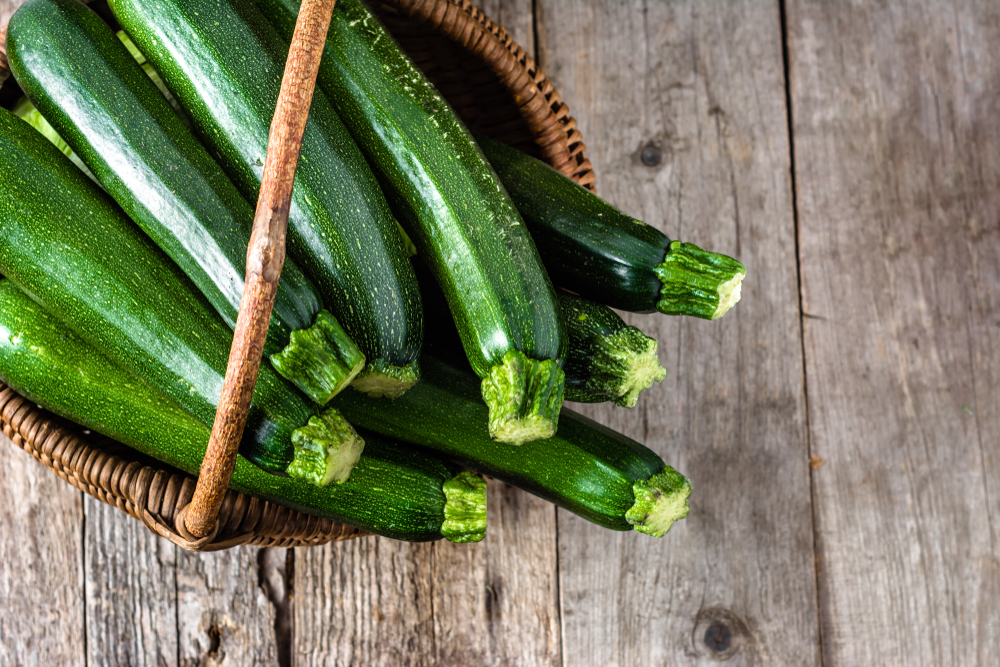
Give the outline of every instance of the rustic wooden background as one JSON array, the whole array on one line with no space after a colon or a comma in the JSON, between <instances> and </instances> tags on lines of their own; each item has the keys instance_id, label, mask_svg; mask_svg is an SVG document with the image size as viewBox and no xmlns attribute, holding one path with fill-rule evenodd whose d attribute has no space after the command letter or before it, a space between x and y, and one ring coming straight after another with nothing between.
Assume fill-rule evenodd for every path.
<instances>
[{"instance_id":1,"label":"rustic wooden background","mask_svg":"<svg viewBox=\"0 0 1000 667\"><path fill-rule=\"evenodd\" d=\"M69 487L9 443L0 443L0 665L561 665L577 667L659 665L997 665L1000 648L1000 67L1000 4L994 0L828 1L820 0L487 0L481 6L537 56L579 120L604 197L669 234L738 257L748 268L742 302L719 323L636 315L631 322L658 336L668 377L634 409L588 408L584 411L644 442L693 480L692 513L663 539L607 532L514 489L493 485L489 536L481 545L410 545L374 538L297 551L243 548L208 556L185 553L128 518ZM0 0L2 23L21 0Z\"/></svg>"}]
</instances>

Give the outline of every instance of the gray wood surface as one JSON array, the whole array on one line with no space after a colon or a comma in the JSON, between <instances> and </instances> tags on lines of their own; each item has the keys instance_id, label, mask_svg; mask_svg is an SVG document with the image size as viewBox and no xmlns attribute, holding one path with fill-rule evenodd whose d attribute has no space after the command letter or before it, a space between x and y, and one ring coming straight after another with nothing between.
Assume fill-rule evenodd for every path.
<instances>
[{"instance_id":1,"label":"gray wood surface","mask_svg":"<svg viewBox=\"0 0 1000 667\"><path fill-rule=\"evenodd\" d=\"M1000 647L1000 91L1000 5L985 0L888 3L732 0L484 0L483 7L531 51L537 39L540 61L580 123L603 197L672 236L737 256L749 268L742 303L715 323L642 315L627 319L658 337L668 377L632 410L591 406L582 410L644 442L693 480L692 513L662 540L604 531L504 484L490 484L490 533L481 545L405 544L374 538L294 551L246 548L213 554L189 554L152 535L130 518L80 494L0 436L0 665L617 665L996 665ZM21 0L0 0L1 24Z\"/></svg>"},{"instance_id":2,"label":"gray wood surface","mask_svg":"<svg viewBox=\"0 0 1000 667\"><path fill-rule=\"evenodd\" d=\"M14 667L22 665L39 666L83 665L85 655L85 616L83 566L83 494L61 480L0 433L0 665Z\"/></svg>"},{"instance_id":3,"label":"gray wood surface","mask_svg":"<svg viewBox=\"0 0 1000 667\"><path fill-rule=\"evenodd\" d=\"M612 534L562 511L559 518L560 572L566 666L696 665L729 658L731 664L815 665L819 662L808 462L786 109L778 5L758 2L644 2L633 0L542 0L541 63L579 120L603 197L673 237L739 257L748 269L742 303L717 323L643 314L628 319L661 342L659 353L669 375L632 410L602 406L584 410L651 447L692 479L691 515L660 542L636 533Z\"/></svg>"},{"instance_id":4,"label":"gray wood surface","mask_svg":"<svg viewBox=\"0 0 1000 667\"><path fill-rule=\"evenodd\" d=\"M824 650L827 664L996 665L1000 651L1000 553L997 539L1000 471L998 405L1000 314L1000 67L995 48L1000 38L1000 5L994 2L789 3L790 53L808 387L813 450L827 462L815 475Z\"/></svg>"}]
</instances>

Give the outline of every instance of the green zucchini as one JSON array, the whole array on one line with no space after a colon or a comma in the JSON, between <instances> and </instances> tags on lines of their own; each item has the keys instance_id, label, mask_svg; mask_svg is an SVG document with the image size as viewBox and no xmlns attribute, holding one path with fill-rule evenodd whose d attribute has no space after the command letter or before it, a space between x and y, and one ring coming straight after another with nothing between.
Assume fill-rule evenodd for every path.
<instances>
[{"instance_id":1,"label":"green zucchini","mask_svg":"<svg viewBox=\"0 0 1000 667\"><path fill-rule=\"evenodd\" d=\"M549 275L556 284L584 297L621 310L640 313L659 312L670 315L688 315L713 320L722 316L739 300L745 267L735 259L703 250L693 244L672 241L655 228L628 216L542 162L477 133L476 139L516 205L536 242Z\"/></svg>"},{"instance_id":2,"label":"green zucchini","mask_svg":"<svg viewBox=\"0 0 1000 667\"><path fill-rule=\"evenodd\" d=\"M317 90L312 100L293 188L287 240L289 256L314 280L330 310L365 355L369 364L354 381L355 388L377 394L399 394L420 377L416 363L423 337L419 293L389 206L364 158L321 91ZM112 10L134 43L155 67L209 148L247 199L257 201L270 127L288 50L249 0L112 0Z\"/></svg>"},{"instance_id":3,"label":"green zucchini","mask_svg":"<svg viewBox=\"0 0 1000 667\"><path fill-rule=\"evenodd\" d=\"M0 378L18 392L53 412L132 447L192 475L197 475L211 430L150 384L117 366L43 310L8 280L0 280ZM322 488L296 480L269 475L238 457L230 488L305 512L348 524L376 534L413 541L433 540L444 536L454 541L477 541L485 535L486 509L485 482L471 473L457 473L453 466L409 448L400 447L381 437L366 433L364 451L346 482Z\"/></svg>"},{"instance_id":4,"label":"green zucchini","mask_svg":"<svg viewBox=\"0 0 1000 667\"><path fill-rule=\"evenodd\" d=\"M599 525L618 530L634 530L659 537L665 534L673 522L687 515L691 483L647 447L563 407L558 432L548 440L511 447L493 441L485 432L488 411L479 399L476 376L425 353L421 360L423 376L420 384L392 402L366 400L352 392L344 392L331 401L352 423L386 436L426 447L472 470L522 488Z\"/></svg>"},{"instance_id":5,"label":"green zucchini","mask_svg":"<svg viewBox=\"0 0 1000 667\"><path fill-rule=\"evenodd\" d=\"M120 40L97 14L75 0L30 0L19 8L8 27L7 50L12 72L25 94L118 204L186 273L230 327L234 329L244 287L246 256L254 212L179 117ZM364 365L364 357L330 314L324 311L317 290L290 259L285 261L264 349L277 371L322 405L352 380Z\"/></svg>"},{"instance_id":6,"label":"green zucchini","mask_svg":"<svg viewBox=\"0 0 1000 667\"><path fill-rule=\"evenodd\" d=\"M397 215L445 293L471 365L482 381L482 395L490 409L489 431L496 439L515 444L551 436L555 431L563 395L562 362L567 348L553 289L520 217L461 121L370 11L357 0L337 1L317 79L380 178ZM298 9L297 0L254 0L285 37L290 38Z\"/></svg>"},{"instance_id":7,"label":"green zucchini","mask_svg":"<svg viewBox=\"0 0 1000 667\"><path fill-rule=\"evenodd\" d=\"M213 423L227 365L232 333L181 271L115 206L114 202L42 135L5 110L0 110L0 272L95 347L153 383L206 425ZM313 405L267 366L261 365L240 450L250 461L271 472L284 474L295 453L294 439L317 439L349 449L364 445L354 435L347 441L333 441Z\"/></svg>"},{"instance_id":8,"label":"green zucchini","mask_svg":"<svg viewBox=\"0 0 1000 667\"><path fill-rule=\"evenodd\" d=\"M622 407L634 407L641 392L665 378L666 372L657 359L658 342L637 328L626 324L615 312L606 306L561 291L558 295L560 309L566 328L569 341L569 348L564 368L566 373L566 400L589 403L611 401Z\"/></svg>"},{"instance_id":9,"label":"green zucchini","mask_svg":"<svg viewBox=\"0 0 1000 667\"><path fill-rule=\"evenodd\" d=\"M657 356L658 342L635 327L629 326L610 308L559 290L557 296L568 342L568 348L564 367L566 400L590 403L611 401L622 407L634 407L640 393L665 377L666 371L659 363ZM413 260L430 335L425 342L425 348L433 354L461 367L468 367L467 359L462 352L461 342L443 294L419 256Z\"/></svg>"}]
</instances>

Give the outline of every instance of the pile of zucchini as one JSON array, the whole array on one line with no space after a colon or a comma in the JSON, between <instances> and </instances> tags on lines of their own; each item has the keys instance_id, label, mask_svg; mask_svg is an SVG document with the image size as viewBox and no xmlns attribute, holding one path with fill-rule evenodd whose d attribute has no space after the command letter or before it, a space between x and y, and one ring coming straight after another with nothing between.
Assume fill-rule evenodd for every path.
<instances>
[{"instance_id":1,"label":"pile of zucchini","mask_svg":"<svg viewBox=\"0 0 1000 667\"><path fill-rule=\"evenodd\" d=\"M519 486L604 527L661 536L688 511L689 482L647 448L562 406L564 399L633 407L642 391L665 377L655 342L610 309L719 318L738 300L744 269L736 260L675 241L617 210L537 160L469 132L361 0L337 1L296 173L284 269L232 486L241 491L379 534L406 540L480 541L486 528L486 475ZM7 49L11 70L26 96L13 112L0 112L0 379L47 409L196 475L214 419L243 288L245 255L282 73L299 0L110 0L121 34L76 0L27 0L8 24Z\"/></svg>"}]
</instances>

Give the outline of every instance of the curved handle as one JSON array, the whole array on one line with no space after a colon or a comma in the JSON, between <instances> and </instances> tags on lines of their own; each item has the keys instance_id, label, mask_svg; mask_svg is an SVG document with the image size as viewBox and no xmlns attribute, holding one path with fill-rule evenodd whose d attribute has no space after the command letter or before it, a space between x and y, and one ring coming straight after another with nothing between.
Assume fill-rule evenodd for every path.
<instances>
[{"instance_id":1,"label":"curved handle","mask_svg":"<svg viewBox=\"0 0 1000 667\"><path fill-rule=\"evenodd\" d=\"M262 182L248 250L246 281L224 383L211 435L192 501L184 519L184 526L194 537L201 538L212 533L233 471L258 372L277 287L285 256L285 240L292 188L306 122L335 0L304 0L300 9L270 130Z\"/></svg>"}]
</instances>

